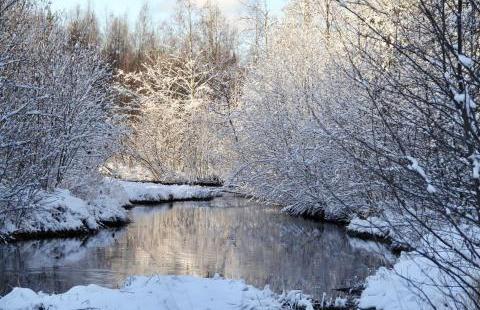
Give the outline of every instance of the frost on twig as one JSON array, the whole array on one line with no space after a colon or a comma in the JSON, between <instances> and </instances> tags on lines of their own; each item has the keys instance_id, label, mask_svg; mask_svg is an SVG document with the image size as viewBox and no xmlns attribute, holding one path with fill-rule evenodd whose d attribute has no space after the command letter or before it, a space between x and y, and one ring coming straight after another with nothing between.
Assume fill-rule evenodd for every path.
<instances>
[{"instance_id":1,"label":"frost on twig","mask_svg":"<svg viewBox=\"0 0 480 310\"><path fill-rule=\"evenodd\" d=\"M410 165L407 166L408 169L415 172L423 178L427 185L427 192L433 194L437 192L437 190L431 183L431 181L427 175L424 169L419 165L418 160L413 157L409 156L405 157L410 161Z\"/></svg>"}]
</instances>

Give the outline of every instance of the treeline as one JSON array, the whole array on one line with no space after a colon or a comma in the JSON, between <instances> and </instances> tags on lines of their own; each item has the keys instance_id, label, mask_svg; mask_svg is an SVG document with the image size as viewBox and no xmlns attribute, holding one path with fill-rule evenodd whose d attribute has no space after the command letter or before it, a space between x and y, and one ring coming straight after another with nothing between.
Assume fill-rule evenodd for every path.
<instances>
[{"instance_id":1,"label":"treeline","mask_svg":"<svg viewBox=\"0 0 480 310\"><path fill-rule=\"evenodd\" d=\"M158 33L160 29L153 24L148 5L144 5L141 10L133 27L128 19L127 15L121 16L109 15L105 22L101 23L97 15L90 7L84 8L79 6L64 16L60 16L68 34L70 44L74 45L78 44L83 46L92 47L99 49L106 60L114 69L126 71L135 71L140 69L142 64L146 61L149 54L160 49L162 43Z\"/></svg>"}]
</instances>

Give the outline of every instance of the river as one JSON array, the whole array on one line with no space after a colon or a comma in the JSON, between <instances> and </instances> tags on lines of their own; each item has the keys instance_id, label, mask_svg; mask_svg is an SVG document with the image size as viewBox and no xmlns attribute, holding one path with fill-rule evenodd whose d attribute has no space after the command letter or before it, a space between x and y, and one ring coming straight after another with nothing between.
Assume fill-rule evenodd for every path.
<instances>
[{"instance_id":1,"label":"river","mask_svg":"<svg viewBox=\"0 0 480 310\"><path fill-rule=\"evenodd\" d=\"M329 296L336 295L334 289L351 286L362 281L377 268L389 264L392 256L384 245L349 237L343 228L332 224L324 224L285 215L275 208L241 198L223 197L207 202L182 202L144 206L138 206L130 211L133 223L119 230L105 230L94 236L79 238L28 241L0 246L0 291L3 296L16 286L27 287L37 291L62 293L76 285L96 284L112 288L119 287L129 275L173 274L211 277L216 274L233 279L241 279L260 288L268 284L273 291L300 289L320 299L324 292Z\"/></svg>"}]
</instances>

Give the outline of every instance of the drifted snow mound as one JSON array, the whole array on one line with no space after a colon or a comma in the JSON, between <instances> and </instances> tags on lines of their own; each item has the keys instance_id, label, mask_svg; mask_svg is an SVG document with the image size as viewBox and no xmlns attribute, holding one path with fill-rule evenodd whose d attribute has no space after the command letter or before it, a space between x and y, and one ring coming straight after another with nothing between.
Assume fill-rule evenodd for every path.
<instances>
[{"instance_id":1,"label":"drifted snow mound","mask_svg":"<svg viewBox=\"0 0 480 310\"><path fill-rule=\"evenodd\" d=\"M179 200L184 200L207 199L216 197L222 195L218 190L200 186L180 185L165 185L150 183L123 181L113 181L123 188L131 202L165 202Z\"/></svg>"},{"instance_id":2,"label":"drifted snow mound","mask_svg":"<svg viewBox=\"0 0 480 310\"><path fill-rule=\"evenodd\" d=\"M63 294L55 295L49 295L41 293L36 293L29 289L15 288L11 293L0 299L0 309L20 310L33 309L66 310L77 309L128 310L134 309L151 310L227 310L231 309L266 310L285 309L289 307L299 306L303 309L314 310L309 297L296 291L288 294L276 295L267 288L260 290L246 284L242 281L227 280L219 278L207 279L185 276L155 276L153 277L133 277L127 280L123 288L119 289L109 289L94 285L75 287Z\"/></svg>"}]
</instances>

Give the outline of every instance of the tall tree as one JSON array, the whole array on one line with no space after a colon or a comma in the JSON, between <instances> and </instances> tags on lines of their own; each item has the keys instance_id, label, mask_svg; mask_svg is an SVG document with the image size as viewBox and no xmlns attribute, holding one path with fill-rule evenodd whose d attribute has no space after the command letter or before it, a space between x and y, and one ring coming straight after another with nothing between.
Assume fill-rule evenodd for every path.
<instances>
[{"instance_id":1,"label":"tall tree","mask_svg":"<svg viewBox=\"0 0 480 310\"><path fill-rule=\"evenodd\" d=\"M107 20L107 24L103 51L109 62L117 68L124 70L129 71L132 65L133 57L133 48L130 35L131 35L128 21L126 16L121 17L111 16Z\"/></svg>"}]
</instances>

